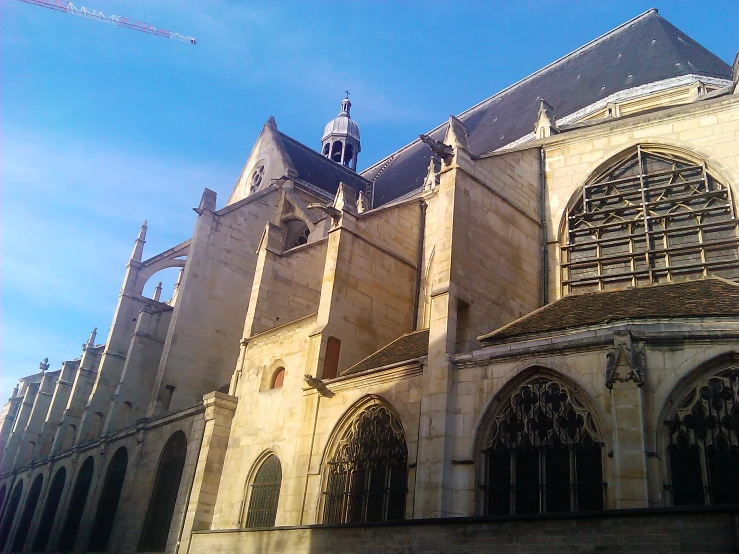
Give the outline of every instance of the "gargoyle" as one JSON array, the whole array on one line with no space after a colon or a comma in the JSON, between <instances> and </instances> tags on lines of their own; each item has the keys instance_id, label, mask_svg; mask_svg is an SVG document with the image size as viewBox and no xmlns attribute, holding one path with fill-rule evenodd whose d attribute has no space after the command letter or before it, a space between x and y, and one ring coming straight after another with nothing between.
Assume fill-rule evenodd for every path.
<instances>
[{"instance_id":1,"label":"gargoyle","mask_svg":"<svg viewBox=\"0 0 739 554\"><path fill-rule=\"evenodd\" d=\"M433 152L441 158L446 165L450 164L453 158L453 148L450 146L440 141L436 140L425 134L420 134L419 137L421 141L428 145Z\"/></svg>"},{"instance_id":2,"label":"gargoyle","mask_svg":"<svg viewBox=\"0 0 739 554\"><path fill-rule=\"evenodd\" d=\"M341 211L333 206L319 203L312 203L307 206L308 209L317 209L322 211L330 216L333 224L337 224L341 218Z\"/></svg>"},{"instance_id":3,"label":"gargoyle","mask_svg":"<svg viewBox=\"0 0 739 554\"><path fill-rule=\"evenodd\" d=\"M310 387L315 389L323 396L330 397L334 397L335 393L329 390L321 379L316 378L309 374L305 374L304 379L305 383Z\"/></svg>"}]
</instances>

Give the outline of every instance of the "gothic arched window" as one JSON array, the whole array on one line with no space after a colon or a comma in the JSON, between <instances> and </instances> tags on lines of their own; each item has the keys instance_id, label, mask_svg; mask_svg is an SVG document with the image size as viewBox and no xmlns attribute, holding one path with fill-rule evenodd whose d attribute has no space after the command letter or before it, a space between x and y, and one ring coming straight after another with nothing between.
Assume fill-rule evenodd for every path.
<instances>
[{"instance_id":1,"label":"gothic arched window","mask_svg":"<svg viewBox=\"0 0 739 554\"><path fill-rule=\"evenodd\" d=\"M484 511L489 515L542 513L578 511L603 509L605 486L602 475L602 442L590 410L567 386L550 379L537 377L518 387L512 395L503 401L504 408L495 416L484 447L485 473L483 477Z\"/></svg>"},{"instance_id":2,"label":"gothic arched window","mask_svg":"<svg viewBox=\"0 0 739 554\"><path fill-rule=\"evenodd\" d=\"M185 434L181 431L177 431L169 438L162 451L142 531L137 549L140 552L161 552L165 551L186 457L187 447L187 440Z\"/></svg>"},{"instance_id":3,"label":"gothic arched window","mask_svg":"<svg viewBox=\"0 0 739 554\"><path fill-rule=\"evenodd\" d=\"M32 552L45 552L48 541L60 502L66 479L66 470L63 466L56 473L51 483L50 488L47 494L47 498L38 528L37 527L35 538L33 545Z\"/></svg>"},{"instance_id":4,"label":"gothic arched window","mask_svg":"<svg viewBox=\"0 0 739 554\"><path fill-rule=\"evenodd\" d=\"M328 464L328 473L326 483L323 523L335 523L398 520L404 519L407 478L407 448L401 421L383 405L373 404L359 413L342 436Z\"/></svg>"},{"instance_id":5,"label":"gothic arched window","mask_svg":"<svg viewBox=\"0 0 739 554\"><path fill-rule=\"evenodd\" d=\"M106 552L107 550L125 478L128 458L126 447L121 447L114 454L108 466L89 542L88 550L95 552Z\"/></svg>"},{"instance_id":6,"label":"gothic arched window","mask_svg":"<svg viewBox=\"0 0 739 554\"><path fill-rule=\"evenodd\" d=\"M57 551L64 552L68 552L72 551L74 547L85 506L94 471L94 461L92 456L88 456L85 460L78 474L67 510L67 515L64 527L57 546Z\"/></svg>"},{"instance_id":7,"label":"gothic arched window","mask_svg":"<svg viewBox=\"0 0 739 554\"><path fill-rule=\"evenodd\" d=\"M275 523L282 477L281 463L276 455L269 455L263 462L256 474L252 484L245 527L249 528L266 527L273 527Z\"/></svg>"},{"instance_id":8,"label":"gothic arched window","mask_svg":"<svg viewBox=\"0 0 739 554\"><path fill-rule=\"evenodd\" d=\"M639 146L619 162L584 185L581 194L567 213L562 248L562 278L563 292L583 292L695 278L711 275L737 280L739 276L739 229L730 188L708 173L704 163L696 163L657 149Z\"/></svg>"},{"instance_id":9,"label":"gothic arched window","mask_svg":"<svg viewBox=\"0 0 739 554\"><path fill-rule=\"evenodd\" d=\"M706 379L693 389L683 399L671 419L665 423L669 426L669 442L668 451L673 505L691 505L739 503L739 370L732 369L720 372Z\"/></svg>"}]
</instances>

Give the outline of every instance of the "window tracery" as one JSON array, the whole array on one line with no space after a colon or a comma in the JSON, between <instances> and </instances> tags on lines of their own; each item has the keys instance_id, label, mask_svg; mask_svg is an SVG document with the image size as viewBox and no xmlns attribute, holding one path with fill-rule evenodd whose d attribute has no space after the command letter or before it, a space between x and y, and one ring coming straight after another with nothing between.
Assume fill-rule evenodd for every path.
<instances>
[{"instance_id":1,"label":"window tracery","mask_svg":"<svg viewBox=\"0 0 739 554\"><path fill-rule=\"evenodd\" d=\"M709 274L739 280L739 229L730 188L716 180L706 169L705 163L697 164L674 155L639 146L636 151L583 187L582 195L568 212L562 254L562 281L564 292L582 292L694 278Z\"/></svg>"},{"instance_id":2,"label":"window tracery","mask_svg":"<svg viewBox=\"0 0 739 554\"><path fill-rule=\"evenodd\" d=\"M328 463L328 472L325 496L323 523L336 523L399 520L404 519L407 473L407 447L401 423L387 408L376 403L362 411L353 421L340 440L332 458Z\"/></svg>"},{"instance_id":3,"label":"window tracery","mask_svg":"<svg viewBox=\"0 0 739 554\"><path fill-rule=\"evenodd\" d=\"M269 527L274 527L275 523L280 492L282 475L281 464L277 456L271 454L264 461L257 472L251 487L251 491L246 521L246 528Z\"/></svg>"},{"instance_id":4,"label":"window tracery","mask_svg":"<svg viewBox=\"0 0 739 554\"><path fill-rule=\"evenodd\" d=\"M262 183L265 169L264 164L259 164L252 173L250 185L250 194L256 192L259 188Z\"/></svg>"},{"instance_id":5,"label":"window tracery","mask_svg":"<svg viewBox=\"0 0 739 554\"><path fill-rule=\"evenodd\" d=\"M589 408L565 385L549 379L535 378L520 386L505 402L505 407L493 420L488 442L485 448L484 502L486 514L514 514L603 509L605 487L602 476L602 441Z\"/></svg>"},{"instance_id":6,"label":"window tracery","mask_svg":"<svg viewBox=\"0 0 739 554\"><path fill-rule=\"evenodd\" d=\"M668 449L671 479L670 488L674 505L718 504L739 502L739 370L732 369L720 372L704 380L689 392L678 406L671 420L666 421L669 431L669 444Z\"/></svg>"}]
</instances>

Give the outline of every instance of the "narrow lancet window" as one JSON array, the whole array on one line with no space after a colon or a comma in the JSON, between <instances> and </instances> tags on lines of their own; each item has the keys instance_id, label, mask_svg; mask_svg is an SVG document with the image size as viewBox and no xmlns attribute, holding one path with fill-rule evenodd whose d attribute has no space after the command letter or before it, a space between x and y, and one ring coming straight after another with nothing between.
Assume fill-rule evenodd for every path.
<instances>
[{"instance_id":1,"label":"narrow lancet window","mask_svg":"<svg viewBox=\"0 0 739 554\"><path fill-rule=\"evenodd\" d=\"M273 527L275 523L280 492L282 473L280 461L275 455L270 455L263 462L256 474L252 484L246 521L246 528Z\"/></svg>"}]
</instances>

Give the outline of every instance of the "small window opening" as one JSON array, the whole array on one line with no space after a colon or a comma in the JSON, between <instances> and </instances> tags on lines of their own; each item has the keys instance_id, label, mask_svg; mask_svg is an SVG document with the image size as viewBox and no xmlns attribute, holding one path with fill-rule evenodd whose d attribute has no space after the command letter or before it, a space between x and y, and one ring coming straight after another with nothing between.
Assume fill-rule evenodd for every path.
<instances>
[{"instance_id":1,"label":"small window opening","mask_svg":"<svg viewBox=\"0 0 739 554\"><path fill-rule=\"evenodd\" d=\"M344 159L343 162L345 166L349 166L352 161L353 155L353 149L352 145L348 144L345 149Z\"/></svg>"},{"instance_id":2,"label":"small window opening","mask_svg":"<svg viewBox=\"0 0 739 554\"><path fill-rule=\"evenodd\" d=\"M283 385L285 373L285 368L283 367L278 368L273 377L271 385L271 389L281 388Z\"/></svg>"},{"instance_id":3,"label":"small window opening","mask_svg":"<svg viewBox=\"0 0 739 554\"><path fill-rule=\"evenodd\" d=\"M274 527L275 523L282 478L281 465L278 458L271 454L263 463L257 472L254 481L251 486L250 502L245 525L248 528Z\"/></svg>"},{"instance_id":4,"label":"small window opening","mask_svg":"<svg viewBox=\"0 0 739 554\"><path fill-rule=\"evenodd\" d=\"M336 162L341 163L343 145L341 141L337 141L333 143L331 155L331 160Z\"/></svg>"},{"instance_id":5,"label":"small window opening","mask_svg":"<svg viewBox=\"0 0 739 554\"><path fill-rule=\"evenodd\" d=\"M164 411L169 411L171 406L174 390L175 392L175 387L171 385L166 385L165 390L162 406Z\"/></svg>"},{"instance_id":6,"label":"small window opening","mask_svg":"<svg viewBox=\"0 0 739 554\"><path fill-rule=\"evenodd\" d=\"M323 154L324 156L328 156L329 155L330 145L331 147L330 143L326 143L323 148Z\"/></svg>"},{"instance_id":7,"label":"small window opening","mask_svg":"<svg viewBox=\"0 0 739 554\"><path fill-rule=\"evenodd\" d=\"M337 377L340 353L341 341L335 337L329 337L327 342L326 353L324 361L324 367L322 375L322 379L331 379Z\"/></svg>"}]
</instances>

